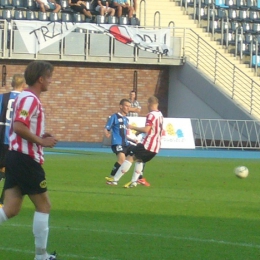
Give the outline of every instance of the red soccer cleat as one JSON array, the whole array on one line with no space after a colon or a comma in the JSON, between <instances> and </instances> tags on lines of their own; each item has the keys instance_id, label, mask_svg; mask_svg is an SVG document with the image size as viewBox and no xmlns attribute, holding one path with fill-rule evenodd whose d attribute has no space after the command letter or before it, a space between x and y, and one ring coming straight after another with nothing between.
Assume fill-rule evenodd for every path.
<instances>
[{"instance_id":1,"label":"red soccer cleat","mask_svg":"<svg viewBox=\"0 0 260 260\"><path fill-rule=\"evenodd\" d=\"M143 178L140 178L142 179L138 179L137 182L138 183L148 187L149 185L150 187L150 183L145 180L147 179Z\"/></svg>"}]
</instances>

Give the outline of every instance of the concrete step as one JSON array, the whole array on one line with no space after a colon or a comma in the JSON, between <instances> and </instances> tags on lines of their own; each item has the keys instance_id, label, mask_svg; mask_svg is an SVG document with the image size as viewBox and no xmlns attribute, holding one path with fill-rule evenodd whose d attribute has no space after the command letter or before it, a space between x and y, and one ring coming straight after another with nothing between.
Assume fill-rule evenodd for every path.
<instances>
[{"instance_id":1,"label":"concrete step","mask_svg":"<svg viewBox=\"0 0 260 260\"><path fill-rule=\"evenodd\" d=\"M241 81L244 79L243 74L244 72L246 84L243 82L243 87L248 88L244 92L244 100L237 96L236 97L237 102L247 110L251 109L247 105L250 98L251 82L247 82L248 80L247 75L258 84L260 84L260 77L257 77L253 69L247 64L243 63L243 60L240 60L239 56L235 57L234 53L228 52L235 48L229 45L228 49L216 40L221 37L218 33L213 38L210 33L206 32L206 28L207 22L202 20L200 26L197 21L193 19L193 8L189 8L186 10L177 3L167 0L158 1L154 0L149 0L149 5L147 4L148 9L146 15L147 20L145 25L150 26L158 24L158 20L160 17L160 27L168 27L169 22L173 21L176 27L174 37L183 37L183 35L178 33L178 27L185 28L189 28L193 31L215 50L219 53L232 64L234 65L240 75ZM186 41L185 46L186 54L190 55L190 61L196 56L192 56L193 53L196 53L197 49L196 45L192 42ZM214 56L208 55L208 50L201 48L200 59L203 59L203 55L208 62L215 62ZM221 82L215 82L225 92L231 96L230 89L227 89L228 86L222 86ZM214 75L214 71L212 71L208 68L200 68L204 73L210 77L210 75ZM228 74L233 74L232 67L225 68ZM255 109L254 113L260 115L260 110ZM154 14L159 10L160 16ZM222 71L226 71L224 67ZM239 73L239 69L243 73ZM235 84L239 84L236 81Z\"/></svg>"}]
</instances>

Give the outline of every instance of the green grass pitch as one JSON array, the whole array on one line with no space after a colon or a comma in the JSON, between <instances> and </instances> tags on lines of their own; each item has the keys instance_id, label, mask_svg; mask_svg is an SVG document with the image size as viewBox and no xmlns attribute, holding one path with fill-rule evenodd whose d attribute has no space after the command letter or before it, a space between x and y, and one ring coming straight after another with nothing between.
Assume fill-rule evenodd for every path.
<instances>
[{"instance_id":1,"label":"green grass pitch","mask_svg":"<svg viewBox=\"0 0 260 260\"><path fill-rule=\"evenodd\" d=\"M146 165L145 174L147 180L151 183L150 187L139 186L131 189L125 189L121 187L132 178L132 169L121 179L118 186L109 186L105 184L105 176L108 176L116 158L114 154L108 154L88 152L79 152L72 155L68 153L54 154L46 154L46 161L44 167L47 175L48 187L52 204L52 209L50 217L50 230L48 247L49 251L57 250L61 260L169 260L260 260L260 185L259 160L176 158L156 157ZM0 226L0 260L34 260L34 244L32 232L32 219L34 210L30 201L26 197L21 211L18 216L6 222ZM246 165L250 172L248 178L242 180L234 176L233 169L239 165Z\"/></svg>"}]
</instances>

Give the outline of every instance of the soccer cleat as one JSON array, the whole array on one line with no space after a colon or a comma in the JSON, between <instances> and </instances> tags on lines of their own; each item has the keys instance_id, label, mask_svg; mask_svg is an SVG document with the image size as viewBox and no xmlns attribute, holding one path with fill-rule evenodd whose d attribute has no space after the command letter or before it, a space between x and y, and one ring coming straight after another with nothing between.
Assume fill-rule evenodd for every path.
<instances>
[{"instance_id":1,"label":"soccer cleat","mask_svg":"<svg viewBox=\"0 0 260 260\"><path fill-rule=\"evenodd\" d=\"M141 184L145 186L150 186L150 183L145 180L147 179L143 178L140 178L142 179L138 179L137 182L139 184Z\"/></svg>"},{"instance_id":2,"label":"soccer cleat","mask_svg":"<svg viewBox=\"0 0 260 260\"><path fill-rule=\"evenodd\" d=\"M57 260L56 255L57 255L56 252L54 252L48 256L49 257L45 259L47 260Z\"/></svg>"},{"instance_id":3,"label":"soccer cleat","mask_svg":"<svg viewBox=\"0 0 260 260\"><path fill-rule=\"evenodd\" d=\"M55 251L53 253L47 256L48 257L43 259L45 260L58 260L57 257L57 255ZM36 257L33 259L36 260Z\"/></svg>"},{"instance_id":4,"label":"soccer cleat","mask_svg":"<svg viewBox=\"0 0 260 260\"><path fill-rule=\"evenodd\" d=\"M137 182L129 182L125 184L124 187L125 188L132 188L137 186Z\"/></svg>"},{"instance_id":5,"label":"soccer cleat","mask_svg":"<svg viewBox=\"0 0 260 260\"><path fill-rule=\"evenodd\" d=\"M113 177L105 177L106 181L107 180L106 184L110 185L114 186L112 185L116 186L117 185L117 181L116 180L115 182Z\"/></svg>"}]
</instances>

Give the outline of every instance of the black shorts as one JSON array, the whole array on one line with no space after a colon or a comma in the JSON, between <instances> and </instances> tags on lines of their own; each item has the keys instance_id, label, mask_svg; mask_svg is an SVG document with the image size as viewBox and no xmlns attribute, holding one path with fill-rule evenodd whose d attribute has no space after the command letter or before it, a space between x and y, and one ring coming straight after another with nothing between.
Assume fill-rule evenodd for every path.
<instances>
[{"instance_id":1,"label":"black shorts","mask_svg":"<svg viewBox=\"0 0 260 260\"><path fill-rule=\"evenodd\" d=\"M84 13L84 9L88 11L90 10L88 9L87 8L84 4L80 4L79 6L77 5L70 6L72 7L70 8L76 12L82 13L83 14Z\"/></svg>"},{"instance_id":2,"label":"black shorts","mask_svg":"<svg viewBox=\"0 0 260 260\"><path fill-rule=\"evenodd\" d=\"M0 144L0 168L1 168L5 167L6 161L6 155L8 151L9 147L9 145L5 144Z\"/></svg>"},{"instance_id":3,"label":"black shorts","mask_svg":"<svg viewBox=\"0 0 260 260\"><path fill-rule=\"evenodd\" d=\"M135 146L131 147L130 153L128 153L132 156L135 156L136 159L141 161L145 163L151 160L156 154L155 152L151 152L151 151L145 149L144 145L140 143L139 143Z\"/></svg>"},{"instance_id":4,"label":"black shorts","mask_svg":"<svg viewBox=\"0 0 260 260\"><path fill-rule=\"evenodd\" d=\"M20 188L23 195L27 194L31 195L43 193L47 191L47 186L45 177L45 173L41 165L33 159L28 155L19 152L13 151L9 151L6 157L6 177L4 187L5 190L17 186Z\"/></svg>"},{"instance_id":5,"label":"black shorts","mask_svg":"<svg viewBox=\"0 0 260 260\"><path fill-rule=\"evenodd\" d=\"M111 148L114 154L115 153L116 155L120 153L124 153L126 156L129 155L129 154L131 150L133 145L124 146L120 145L112 145Z\"/></svg>"}]
</instances>

